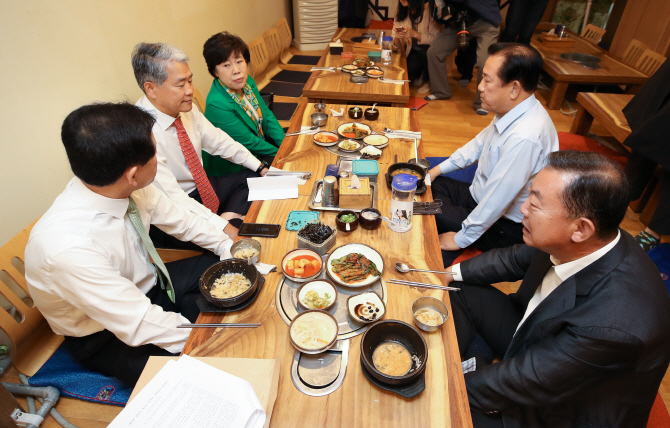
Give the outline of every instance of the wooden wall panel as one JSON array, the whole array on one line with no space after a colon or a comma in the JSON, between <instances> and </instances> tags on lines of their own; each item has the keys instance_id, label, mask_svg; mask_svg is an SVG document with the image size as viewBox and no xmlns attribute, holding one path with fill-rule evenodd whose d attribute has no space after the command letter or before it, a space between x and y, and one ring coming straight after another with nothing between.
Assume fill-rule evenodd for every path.
<instances>
[{"instance_id":1,"label":"wooden wall panel","mask_svg":"<svg viewBox=\"0 0 670 428\"><path fill-rule=\"evenodd\" d=\"M655 51L666 56L670 53L670 2L666 0L633 0L628 2L612 44L610 51L618 56L622 56L625 50L632 39L637 39L647 44Z\"/></svg>"}]
</instances>

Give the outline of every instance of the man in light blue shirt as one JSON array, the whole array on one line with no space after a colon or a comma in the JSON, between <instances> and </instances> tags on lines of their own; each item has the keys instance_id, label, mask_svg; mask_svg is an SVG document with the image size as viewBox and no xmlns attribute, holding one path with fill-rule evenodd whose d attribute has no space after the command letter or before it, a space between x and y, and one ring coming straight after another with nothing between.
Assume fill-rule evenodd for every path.
<instances>
[{"instance_id":1,"label":"man in light blue shirt","mask_svg":"<svg viewBox=\"0 0 670 428\"><path fill-rule=\"evenodd\" d=\"M528 197L528 188L534 177L544 166L548 154L559 149L557 132L549 115L534 95L542 65L542 58L536 50L527 46L509 43L496 43L489 48L489 56L483 69L483 79L478 88L485 109L496 114L491 124L444 162L430 170L433 198L443 200L442 214L435 215L445 267L450 266L455 258L467 247L473 244L482 251L523 243L520 207ZM439 176L471 165L479 162L472 185L449 178Z\"/></svg>"}]
</instances>

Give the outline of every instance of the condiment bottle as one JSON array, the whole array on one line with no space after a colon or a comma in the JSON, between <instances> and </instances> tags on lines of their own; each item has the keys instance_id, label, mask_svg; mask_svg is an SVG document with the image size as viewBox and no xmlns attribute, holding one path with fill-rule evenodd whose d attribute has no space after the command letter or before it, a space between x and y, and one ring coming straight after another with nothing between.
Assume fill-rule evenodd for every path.
<instances>
[{"instance_id":1,"label":"condiment bottle","mask_svg":"<svg viewBox=\"0 0 670 428\"><path fill-rule=\"evenodd\" d=\"M393 37L389 36L383 37L382 45L381 58L382 64L389 65L392 63L392 55Z\"/></svg>"},{"instance_id":2,"label":"condiment bottle","mask_svg":"<svg viewBox=\"0 0 670 428\"><path fill-rule=\"evenodd\" d=\"M388 223L390 229L396 232L406 232L412 229L413 207L413 200L417 186L418 178L409 174L398 174L393 178L392 185L392 198L390 206L390 220Z\"/></svg>"}]
</instances>

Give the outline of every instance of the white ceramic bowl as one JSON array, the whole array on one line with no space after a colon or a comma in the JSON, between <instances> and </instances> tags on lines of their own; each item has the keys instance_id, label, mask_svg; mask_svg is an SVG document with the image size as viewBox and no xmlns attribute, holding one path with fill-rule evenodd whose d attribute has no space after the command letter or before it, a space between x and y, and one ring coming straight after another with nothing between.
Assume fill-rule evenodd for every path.
<instances>
[{"instance_id":1,"label":"white ceramic bowl","mask_svg":"<svg viewBox=\"0 0 670 428\"><path fill-rule=\"evenodd\" d=\"M305 309L309 310L314 309L327 310L332 307L337 300L337 290L335 286L331 281L324 279L319 279L310 281L302 285L297 292L297 296L298 304ZM306 295L309 291L314 291L318 294L320 298L324 298L327 293L329 296L329 303L327 306L320 308L309 308L304 302Z\"/></svg>"},{"instance_id":2,"label":"white ceramic bowl","mask_svg":"<svg viewBox=\"0 0 670 428\"><path fill-rule=\"evenodd\" d=\"M287 253L282 260L282 270L285 276L290 280L295 282L302 283L310 281L315 279L319 276L323 269L323 262L321 256L317 252L310 249L296 249ZM305 255L315 257L320 263L320 269L314 274L309 276L303 277L295 276L295 273L287 269L287 262L299 256L303 256Z\"/></svg>"},{"instance_id":3,"label":"white ceramic bowl","mask_svg":"<svg viewBox=\"0 0 670 428\"><path fill-rule=\"evenodd\" d=\"M357 322L366 323L370 323L378 321L385 315L385 305L379 296L373 292L367 292L361 294L350 296L347 301L347 307L349 315Z\"/></svg>"},{"instance_id":4,"label":"white ceramic bowl","mask_svg":"<svg viewBox=\"0 0 670 428\"><path fill-rule=\"evenodd\" d=\"M326 268L329 277L338 284L345 286L354 288L367 286L380 279L382 274L383 274L384 264L382 256L374 249L366 245L357 243L353 244L347 244L339 247L332 251L326 262ZM344 282L332 269L332 261L353 253L361 254L374 263L380 273L380 276L375 276L369 275L365 280L353 283Z\"/></svg>"}]
</instances>

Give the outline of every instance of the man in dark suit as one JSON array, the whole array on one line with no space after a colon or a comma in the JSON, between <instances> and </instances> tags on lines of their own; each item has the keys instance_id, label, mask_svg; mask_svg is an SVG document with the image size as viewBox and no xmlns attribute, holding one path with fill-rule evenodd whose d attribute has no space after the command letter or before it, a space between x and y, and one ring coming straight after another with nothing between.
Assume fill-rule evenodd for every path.
<instances>
[{"instance_id":1,"label":"man in dark suit","mask_svg":"<svg viewBox=\"0 0 670 428\"><path fill-rule=\"evenodd\" d=\"M453 267L457 281L463 281L461 292L450 294L457 336L462 357L481 356L486 343L504 360L487 366L486 358L476 358L476 370L464 374L475 427L644 427L661 381L670 362L670 298L656 268L630 235L618 227L627 208L628 185L623 172L602 156L588 152L559 151L550 154L547 166L537 175L530 188L530 197L522 206L525 244L489 251ZM524 278L518 292L508 296L488 284L504 281L515 281Z\"/></svg>"}]
</instances>

